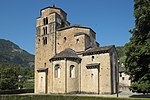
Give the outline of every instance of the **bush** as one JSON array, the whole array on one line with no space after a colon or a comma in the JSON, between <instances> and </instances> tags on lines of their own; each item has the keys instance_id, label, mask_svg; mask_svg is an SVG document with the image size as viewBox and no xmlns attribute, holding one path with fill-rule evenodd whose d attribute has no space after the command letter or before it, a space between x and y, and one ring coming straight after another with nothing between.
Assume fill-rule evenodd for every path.
<instances>
[{"instance_id":1,"label":"bush","mask_svg":"<svg viewBox=\"0 0 150 100\"><path fill-rule=\"evenodd\" d=\"M23 89L21 90L6 90L0 91L0 94L16 94L29 93L34 93L34 90L32 89ZM0 100L1 100L1 99L0 98Z\"/></svg>"},{"instance_id":2,"label":"bush","mask_svg":"<svg viewBox=\"0 0 150 100\"><path fill-rule=\"evenodd\" d=\"M133 82L129 89L133 92L140 93L144 93L142 94L149 93L150 89L150 84L145 82L144 84L144 82L142 83L135 82L134 84Z\"/></svg>"}]
</instances>

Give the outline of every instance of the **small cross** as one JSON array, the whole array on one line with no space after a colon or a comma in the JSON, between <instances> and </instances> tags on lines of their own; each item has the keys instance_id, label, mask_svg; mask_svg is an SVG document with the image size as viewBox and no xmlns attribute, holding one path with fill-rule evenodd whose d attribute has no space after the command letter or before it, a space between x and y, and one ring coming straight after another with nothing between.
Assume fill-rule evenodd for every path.
<instances>
[{"instance_id":1,"label":"small cross","mask_svg":"<svg viewBox=\"0 0 150 100\"><path fill-rule=\"evenodd\" d=\"M53 7L55 7L55 0L51 0Z\"/></svg>"}]
</instances>

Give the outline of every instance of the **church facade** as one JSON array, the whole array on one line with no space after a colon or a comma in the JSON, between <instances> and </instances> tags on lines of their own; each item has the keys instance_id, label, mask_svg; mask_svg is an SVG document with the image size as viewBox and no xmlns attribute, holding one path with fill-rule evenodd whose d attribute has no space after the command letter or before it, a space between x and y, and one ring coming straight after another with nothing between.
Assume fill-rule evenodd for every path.
<instances>
[{"instance_id":1,"label":"church facade","mask_svg":"<svg viewBox=\"0 0 150 100\"><path fill-rule=\"evenodd\" d=\"M96 34L91 28L78 25L71 25L67 20L67 13L60 8L54 7L48 7L41 9L40 13L40 17L36 21L36 30L35 63L35 93L84 93L105 94L109 94L116 93L117 88L118 76L118 59L115 47L114 45L101 47L97 41L96 43Z\"/></svg>"}]
</instances>

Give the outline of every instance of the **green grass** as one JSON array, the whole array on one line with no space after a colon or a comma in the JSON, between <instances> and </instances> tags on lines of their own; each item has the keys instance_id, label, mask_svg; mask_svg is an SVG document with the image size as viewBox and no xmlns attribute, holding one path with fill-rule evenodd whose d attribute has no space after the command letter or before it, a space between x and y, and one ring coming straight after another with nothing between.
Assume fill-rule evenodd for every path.
<instances>
[{"instance_id":1,"label":"green grass","mask_svg":"<svg viewBox=\"0 0 150 100\"><path fill-rule=\"evenodd\" d=\"M24 82L23 88L26 89L34 89L34 82L26 82L25 84Z\"/></svg>"},{"instance_id":2,"label":"green grass","mask_svg":"<svg viewBox=\"0 0 150 100\"><path fill-rule=\"evenodd\" d=\"M101 97L87 96L80 96L72 95L66 94L68 95L64 94L57 94L59 95L54 94L48 95L44 94L46 95L0 95L0 100L150 100L150 99L138 98L140 99L136 98L124 98L110 97Z\"/></svg>"}]
</instances>

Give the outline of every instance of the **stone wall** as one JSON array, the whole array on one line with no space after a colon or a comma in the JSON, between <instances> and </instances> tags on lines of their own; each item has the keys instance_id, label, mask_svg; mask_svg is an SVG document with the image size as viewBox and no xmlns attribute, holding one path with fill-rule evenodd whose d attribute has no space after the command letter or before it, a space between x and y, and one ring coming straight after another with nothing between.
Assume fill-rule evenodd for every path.
<instances>
[{"instance_id":1,"label":"stone wall","mask_svg":"<svg viewBox=\"0 0 150 100\"><path fill-rule=\"evenodd\" d=\"M110 69L110 58L109 53L104 53L106 54L99 54L84 56L82 56L81 69L81 91L85 92L89 92L93 91L97 93L98 93L98 82L99 84L99 93L111 93L111 84ZM99 70L100 68L99 77L98 74L98 70L96 69L88 69L87 70L86 65L91 63L100 63ZM91 74L93 73L94 78L97 79L97 81L92 79L92 78ZM92 56L94 56L94 58L92 61ZM98 81L98 76L99 78L99 83Z\"/></svg>"}]
</instances>

